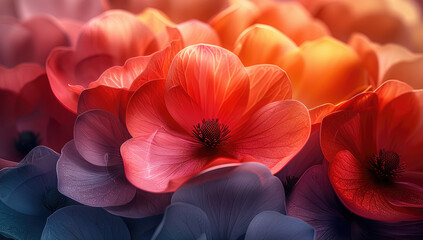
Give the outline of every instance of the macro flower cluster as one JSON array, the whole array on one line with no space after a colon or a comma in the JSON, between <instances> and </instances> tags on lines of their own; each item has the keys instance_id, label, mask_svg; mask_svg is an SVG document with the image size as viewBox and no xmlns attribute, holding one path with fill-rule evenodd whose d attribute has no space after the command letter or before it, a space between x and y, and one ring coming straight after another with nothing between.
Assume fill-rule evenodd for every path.
<instances>
[{"instance_id":1,"label":"macro flower cluster","mask_svg":"<svg viewBox=\"0 0 423 240\"><path fill-rule=\"evenodd\" d=\"M423 239L423 2L418 0L136 0L0 0L0 152L0 239L111 239L211 239L256 240L291 239L309 240L366 239Z\"/></svg>"}]
</instances>

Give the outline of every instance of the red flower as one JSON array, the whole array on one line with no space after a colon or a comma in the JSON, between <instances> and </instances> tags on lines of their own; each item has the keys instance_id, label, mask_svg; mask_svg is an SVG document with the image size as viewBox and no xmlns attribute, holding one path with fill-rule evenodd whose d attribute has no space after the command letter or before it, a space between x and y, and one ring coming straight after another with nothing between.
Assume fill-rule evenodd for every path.
<instances>
[{"instance_id":1,"label":"red flower","mask_svg":"<svg viewBox=\"0 0 423 240\"><path fill-rule=\"evenodd\" d=\"M323 153L330 163L329 170L329 177L337 194L345 205L356 214L372 219L384 221L403 221L419 219L423 219L423 165L421 160L423 156L422 148L423 144L423 90L414 90L406 84L396 81L388 81L372 93L364 93L343 104L341 111L334 112L323 119L321 130L321 144Z\"/></svg>"},{"instance_id":2,"label":"red flower","mask_svg":"<svg viewBox=\"0 0 423 240\"><path fill-rule=\"evenodd\" d=\"M128 130L133 137L122 145L121 150L127 179L134 185L144 190L155 192L173 191L186 180L203 170L216 157L226 157L241 159L250 156L266 166L275 174L300 150L307 140L310 132L310 120L308 112L304 105L296 101L288 100L291 96L291 85L286 75L279 67L272 65L258 65L245 68L237 57L232 53L219 47L208 45L194 45L186 48L177 54L171 65L166 79L153 80L142 85L133 95L128 105L126 119Z\"/></svg>"},{"instance_id":3,"label":"red flower","mask_svg":"<svg viewBox=\"0 0 423 240\"><path fill-rule=\"evenodd\" d=\"M75 115L64 108L56 99L49 86L47 77L44 70L40 65L34 64L21 64L11 69L0 67L0 133L0 158L13 161L20 161L30 150L38 145L44 145L56 151L60 151L64 144L72 138L72 132Z\"/></svg>"}]
</instances>

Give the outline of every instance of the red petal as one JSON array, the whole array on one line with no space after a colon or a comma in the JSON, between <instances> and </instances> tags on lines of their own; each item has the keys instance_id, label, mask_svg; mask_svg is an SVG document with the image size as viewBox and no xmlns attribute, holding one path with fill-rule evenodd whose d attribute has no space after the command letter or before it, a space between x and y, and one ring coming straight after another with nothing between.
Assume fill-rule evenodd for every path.
<instances>
[{"instance_id":1,"label":"red petal","mask_svg":"<svg viewBox=\"0 0 423 240\"><path fill-rule=\"evenodd\" d=\"M373 101L373 109L359 112L351 111L341 111L330 114L323 119L321 127L321 145L323 153L329 162L333 161L338 152L346 150L350 151L355 156L360 160L365 159L376 152L376 125L377 101Z\"/></svg>"},{"instance_id":2,"label":"red petal","mask_svg":"<svg viewBox=\"0 0 423 240\"><path fill-rule=\"evenodd\" d=\"M100 86L95 88L85 90L81 93L78 104L78 114L81 114L89 110L95 109L99 109L107 111L112 114L116 117L121 120L122 123L125 123L125 117L127 104L132 93L130 91L123 89L118 89L104 86Z\"/></svg>"},{"instance_id":3,"label":"red petal","mask_svg":"<svg viewBox=\"0 0 423 240\"><path fill-rule=\"evenodd\" d=\"M147 81L158 79L164 79L167 77L170 66L175 56L183 47L181 39L177 39L172 41L169 46L162 50L152 55L150 60L146 68L147 70L142 73L135 79L130 88L131 92L136 90ZM170 33L178 36L174 36L171 38L178 38L179 33L172 30L170 30Z\"/></svg>"},{"instance_id":4,"label":"red petal","mask_svg":"<svg viewBox=\"0 0 423 240\"><path fill-rule=\"evenodd\" d=\"M133 95L128 104L126 121L128 129L132 136L134 137L142 135L150 134L161 128L170 128L177 129L178 127L176 123L172 118L168 112L164 100L165 80L152 80L141 86Z\"/></svg>"},{"instance_id":5,"label":"red petal","mask_svg":"<svg viewBox=\"0 0 423 240\"><path fill-rule=\"evenodd\" d=\"M102 85L117 88L122 88L129 89L136 78L146 69L147 65L151 59L151 56L139 56L141 57L136 57L129 59L125 62L124 66L115 66L108 69L102 73L98 80L89 84L90 89L91 88Z\"/></svg>"},{"instance_id":6,"label":"red petal","mask_svg":"<svg viewBox=\"0 0 423 240\"><path fill-rule=\"evenodd\" d=\"M411 215L409 210L394 206L390 203L386 197L386 193L398 191L397 187L376 184L367 173L366 166L358 160L348 151L340 151L331 163L329 167L329 178L338 196L347 208L358 215L375 220L391 222L404 221L416 219L413 213Z\"/></svg>"},{"instance_id":7,"label":"red petal","mask_svg":"<svg viewBox=\"0 0 423 240\"><path fill-rule=\"evenodd\" d=\"M238 58L232 53L222 48L209 45L195 45L183 49L174 59L167 78L165 97L166 104L170 113L178 123L190 132L193 125L199 123L203 118L207 119L218 118L223 123L231 127L240 120L248 102L249 87L249 78L246 70ZM185 107L177 102L183 94L168 94L175 89L181 90L201 109L201 115L190 116L186 111L192 107L190 106ZM183 108L174 108L178 106Z\"/></svg>"},{"instance_id":8,"label":"red petal","mask_svg":"<svg viewBox=\"0 0 423 240\"><path fill-rule=\"evenodd\" d=\"M382 110L386 104L387 104L392 100L397 97L405 93L410 92L414 89L405 83L399 81L393 80L391 80L386 82L379 87L374 91L378 96L379 105L379 109Z\"/></svg>"}]
</instances>

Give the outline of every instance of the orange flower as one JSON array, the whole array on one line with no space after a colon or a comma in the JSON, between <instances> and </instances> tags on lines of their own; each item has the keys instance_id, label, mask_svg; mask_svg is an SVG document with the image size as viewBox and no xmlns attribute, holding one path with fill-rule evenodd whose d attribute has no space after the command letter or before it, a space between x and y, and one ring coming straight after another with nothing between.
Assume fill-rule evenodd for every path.
<instances>
[{"instance_id":1,"label":"orange flower","mask_svg":"<svg viewBox=\"0 0 423 240\"><path fill-rule=\"evenodd\" d=\"M299 47L285 35L273 28L265 25L254 25L246 30L239 38L236 43L234 52L239 56L241 60L246 66L256 64L274 64L279 66L286 71L292 82L293 88L293 98L303 102L307 107L311 108L326 103L336 103L345 100L367 88L367 75L366 70L362 64L361 60L352 48L330 37L326 37L304 43Z\"/></svg>"},{"instance_id":2,"label":"orange flower","mask_svg":"<svg viewBox=\"0 0 423 240\"><path fill-rule=\"evenodd\" d=\"M144 1L136 0L106 0L104 1L106 9L123 9L132 12L136 14L148 8L155 8L160 10L170 17L171 20L177 22L177 23L193 19L197 19L202 21L206 21L221 10L229 5L230 0L182 0L184 1L176 0L142 0Z\"/></svg>"},{"instance_id":3,"label":"orange flower","mask_svg":"<svg viewBox=\"0 0 423 240\"><path fill-rule=\"evenodd\" d=\"M415 0L374 0L370 1L366 0L299 0L309 10L311 14L325 23L335 37L343 41L347 41L353 33L358 32L364 34L373 41L380 43L398 43L413 49L423 51L422 36L423 29L422 18Z\"/></svg>"},{"instance_id":4,"label":"orange flower","mask_svg":"<svg viewBox=\"0 0 423 240\"><path fill-rule=\"evenodd\" d=\"M313 40L330 34L325 25L320 22L313 19L304 7L297 2L256 1L257 4L247 1L237 1L210 20L210 25L214 28L221 38L222 44L225 48L232 50L235 42L238 37L245 29L254 24L259 23L269 25L277 29L286 35L298 45L308 40Z\"/></svg>"},{"instance_id":5,"label":"orange flower","mask_svg":"<svg viewBox=\"0 0 423 240\"><path fill-rule=\"evenodd\" d=\"M349 44L354 48L362 60L369 73L370 81L374 88L376 88L386 81L392 79L402 81L417 89L423 88L423 73L421 70L423 66L423 54L416 54L399 45L394 44L380 45L373 43L364 36L357 34L352 37Z\"/></svg>"}]
</instances>

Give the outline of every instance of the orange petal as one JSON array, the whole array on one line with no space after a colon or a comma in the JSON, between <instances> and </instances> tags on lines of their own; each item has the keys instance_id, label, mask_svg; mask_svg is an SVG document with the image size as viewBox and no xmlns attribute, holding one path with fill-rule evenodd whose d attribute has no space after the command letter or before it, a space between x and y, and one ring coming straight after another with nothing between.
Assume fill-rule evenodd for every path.
<instances>
[{"instance_id":1,"label":"orange petal","mask_svg":"<svg viewBox=\"0 0 423 240\"><path fill-rule=\"evenodd\" d=\"M255 65L250 67L246 68L250 79L250 93L248 102L247 111L256 112L254 111L269 103L281 100L291 99L292 95L292 87L289 78L283 70L277 66L273 65Z\"/></svg>"},{"instance_id":2,"label":"orange petal","mask_svg":"<svg viewBox=\"0 0 423 240\"><path fill-rule=\"evenodd\" d=\"M139 20L149 27L150 30L156 35L166 30L166 27L174 27L175 25L164 13L157 9L150 8L146 8L142 13L137 16Z\"/></svg>"},{"instance_id":3,"label":"orange petal","mask_svg":"<svg viewBox=\"0 0 423 240\"><path fill-rule=\"evenodd\" d=\"M248 28L240 35L235 44L234 53L237 54L245 66L249 66L257 64L278 64L283 55L297 48L296 44L286 36L274 28L270 26L260 24L256 24Z\"/></svg>"},{"instance_id":4,"label":"orange petal","mask_svg":"<svg viewBox=\"0 0 423 240\"><path fill-rule=\"evenodd\" d=\"M254 19L258 16L259 12L256 6L252 3L248 1L240 1L235 3L215 16L210 22L210 24L216 31L220 38L222 42L222 46L228 49L232 50L235 42L239 35L249 26L253 23Z\"/></svg>"},{"instance_id":5,"label":"orange petal","mask_svg":"<svg viewBox=\"0 0 423 240\"><path fill-rule=\"evenodd\" d=\"M256 22L272 26L282 32L299 45L305 41L314 40L329 35L329 32L324 24L319 21L314 20L303 6L297 2L292 1L290 2L278 2L273 4L269 4L261 13Z\"/></svg>"},{"instance_id":6,"label":"orange petal","mask_svg":"<svg viewBox=\"0 0 423 240\"><path fill-rule=\"evenodd\" d=\"M366 71L362 65L358 56L352 49L340 42L331 38L326 37L315 41L304 43L298 50L284 56L279 66L286 71L292 81L293 89L293 97L304 103L307 107L311 108L326 103L337 103L350 97L363 90L367 87Z\"/></svg>"},{"instance_id":7,"label":"orange petal","mask_svg":"<svg viewBox=\"0 0 423 240\"><path fill-rule=\"evenodd\" d=\"M178 23L192 19L198 19L202 21L206 21L228 5L229 0L186 0L182 1L176 0L145 0L141 1L137 0L105 0L105 5L107 9L113 8L124 9L130 11L134 13L138 13L142 11L147 8L155 8L159 9L169 16L171 20Z\"/></svg>"},{"instance_id":8,"label":"orange petal","mask_svg":"<svg viewBox=\"0 0 423 240\"><path fill-rule=\"evenodd\" d=\"M204 23L197 20L192 20L176 25L181 34L183 38L184 46L188 46L196 44L203 43L215 45L220 45L220 40L217 34L214 29L209 26L209 25Z\"/></svg>"},{"instance_id":9,"label":"orange petal","mask_svg":"<svg viewBox=\"0 0 423 240\"><path fill-rule=\"evenodd\" d=\"M381 45L373 43L365 37L357 34L350 39L350 44L357 52L371 75L374 87L377 87L385 81L392 79L403 81L411 85L416 88L423 88L423 85L420 80L423 76L418 69L420 69L423 65L423 54L414 54L407 49L401 46L393 44Z\"/></svg>"}]
</instances>

